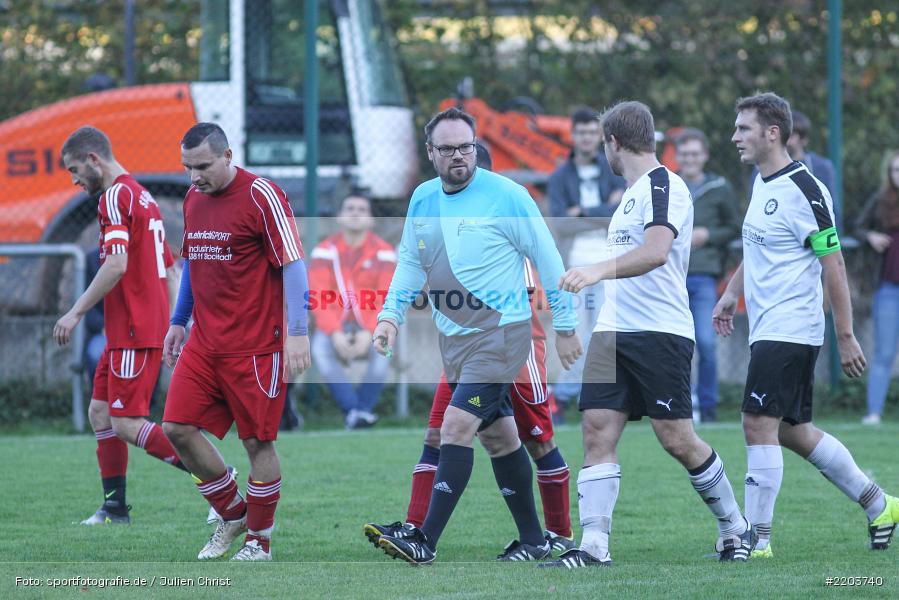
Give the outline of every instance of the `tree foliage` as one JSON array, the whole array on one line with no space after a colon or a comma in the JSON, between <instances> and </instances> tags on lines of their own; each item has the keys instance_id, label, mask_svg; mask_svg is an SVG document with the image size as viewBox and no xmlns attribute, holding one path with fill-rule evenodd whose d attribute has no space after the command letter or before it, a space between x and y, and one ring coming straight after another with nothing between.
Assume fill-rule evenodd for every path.
<instances>
[{"instance_id":1,"label":"tree foliage","mask_svg":"<svg viewBox=\"0 0 899 600\"><path fill-rule=\"evenodd\" d=\"M474 77L476 94L498 109L510 107L519 96L535 98L549 114L568 114L575 105L586 104L601 108L624 98L641 99L652 107L660 129L676 126L695 126L708 133L712 147L711 169L729 176L740 187L746 186L746 175L730 143L735 99L766 88L784 95L813 121L812 150L827 153L827 85L826 58L828 17L825 0L759 0L749 3L724 3L714 0L686 2L641 0L545 0L528 2L509 0L381 0L381 6L399 39L398 48L414 103L423 119L467 76ZM99 71L123 84L124 24L123 3L98 0L0 0L0 92L0 119L83 92L84 80ZM899 94L895 65L899 64L899 5L871 0L843 1L844 179L846 213L849 218L878 183L880 158L887 148L899 147ZM136 57L138 83L197 79L200 0L143 0L137 3Z\"/></svg>"},{"instance_id":2,"label":"tree foliage","mask_svg":"<svg viewBox=\"0 0 899 600\"><path fill-rule=\"evenodd\" d=\"M759 0L749 3L725 3L709 0L687 2L636 0L552 0L515 4L518 18L509 18L508 3L480 1L432 3L429 15L413 0L390 2L392 23L398 33L406 73L418 104L425 113L432 111L439 100L451 95L462 76L475 77L475 93L496 108L504 108L517 96L532 96L550 114L567 114L580 103L600 108L622 99L641 99L653 109L659 130L677 126L695 126L707 132L711 143L710 169L726 175L740 187L746 188L748 171L740 165L730 140L736 98L769 89L787 97L794 107L808 114L814 125L810 149L827 154L827 2L810 0ZM880 158L887 148L899 147L896 65L899 61L899 5L855 0L843 3L844 183L846 212L849 218L878 184Z\"/></svg>"}]
</instances>

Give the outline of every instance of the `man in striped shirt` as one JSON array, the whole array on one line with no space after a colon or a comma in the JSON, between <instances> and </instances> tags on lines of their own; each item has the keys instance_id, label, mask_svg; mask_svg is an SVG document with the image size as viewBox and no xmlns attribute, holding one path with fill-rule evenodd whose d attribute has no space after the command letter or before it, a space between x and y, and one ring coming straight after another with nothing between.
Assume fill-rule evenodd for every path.
<instances>
[{"instance_id":1,"label":"man in striped shirt","mask_svg":"<svg viewBox=\"0 0 899 600\"><path fill-rule=\"evenodd\" d=\"M198 123L187 132L181 142L182 161L193 183L185 198L182 255L185 261L178 301L164 345L165 361L174 367L164 418L165 431L194 475L200 492L222 518L198 559L220 558L240 534L247 531L245 544L231 560L271 560L270 541L281 484L280 461L274 447L286 394L286 380L311 366L310 349L307 335L305 297L307 285L301 242L286 195L276 184L233 165L227 138L218 124ZM235 423L251 464L246 501L240 494L219 453L200 431L205 430L221 439ZM186 325L192 314L194 324L185 347ZM288 307L285 324L283 308Z\"/></svg>"}]
</instances>

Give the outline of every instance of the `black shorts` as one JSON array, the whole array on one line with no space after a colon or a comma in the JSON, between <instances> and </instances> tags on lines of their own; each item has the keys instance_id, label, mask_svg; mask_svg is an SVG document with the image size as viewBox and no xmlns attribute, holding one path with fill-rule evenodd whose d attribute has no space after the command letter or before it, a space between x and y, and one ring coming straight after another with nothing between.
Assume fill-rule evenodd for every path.
<instances>
[{"instance_id":1,"label":"black shorts","mask_svg":"<svg viewBox=\"0 0 899 600\"><path fill-rule=\"evenodd\" d=\"M440 336L440 348L447 381L453 390L453 396L450 405L470 413L483 420L480 429L484 429L500 418L513 415L509 390L518 372L528 359L532 338L530 321L509 324L489 330L462 336Z\"/></svg>"},{"instance_id":2,"label":"black shorts","mask_svg":"<svg viewBox=\"0 0 899 600\"><path fill-rule=\"evenodd\" d=\"M812 403L815 365L821 347L780 341L759 340L751 345L751 354L741 412L777 417L793 425L812 422Z\"/></svg>"},{"instance_id":3,"label":"black shorts","mask_svg":"<svg viewBox=\"0 0 899 600\"><path fill-rule=\"evenodd\" d=\"M690 384L691 364L694 348L694 341L674 334L647 331L643 332L596 332L592 335L587 352L578 409L609 409L627 413L630 420L640 420L644 415L654 419L692 419L692 405Z\"/></svg>"}]
</instances>

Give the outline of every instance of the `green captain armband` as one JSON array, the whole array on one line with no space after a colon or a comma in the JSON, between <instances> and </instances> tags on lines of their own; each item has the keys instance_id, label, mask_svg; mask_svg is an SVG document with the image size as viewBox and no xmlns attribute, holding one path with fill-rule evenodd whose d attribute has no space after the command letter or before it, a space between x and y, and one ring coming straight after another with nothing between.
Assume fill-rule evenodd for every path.
<instances>
[{"instance_id":1,"label":"green captain armband","mask_svg":"<svg viewBox=\"0 0 899 600\"><path fill-rule=\"evenodd\" d=\"M820 258L833 253L841 249L840 241L835 227L830 227L809 236L810 245L817 257Z\"/></svg>"}]
</instances>

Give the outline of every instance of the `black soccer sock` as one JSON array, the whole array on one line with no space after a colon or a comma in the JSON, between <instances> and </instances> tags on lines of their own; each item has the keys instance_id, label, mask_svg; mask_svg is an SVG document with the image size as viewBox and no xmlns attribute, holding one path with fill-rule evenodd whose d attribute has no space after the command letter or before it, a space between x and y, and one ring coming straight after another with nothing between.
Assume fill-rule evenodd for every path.
<instances>
[{"instance_id":1,"label":"black soccer sock","mask_svg":"<svg viewBox=\"0 0 899 600\"><path fill-rule=\"evenodd\" d=\"M122 515L127 514L128 510L126 502L126 476L116 476L101 479L104 491L104 499L103 508L108 512L115 515Z\"/></svg>"},{"instance_id":2,"label":"black soccer sock","mask_svg":"<svg viewBox=\"0 0 899 600\"><path fill-rule=\"evenodd\" d=\"M430 548L434 550L440 537L454 510L457 503L469 481L473 466L473 448L444 443L440 448L440 455L434 482L429 509L421 529L427 538Z\"/></svg>"},{"instance_id":3,"label":"black soccer sock","mask_svg":"<svg viewBox=\"0 0 899 600\"><path fill-rule=\"evenodd\" d=\"M496 481L518 528L520 541L525 544L541 546L545 543L544 535L536 511L532 485L533 473L528 455L523 445L516 451L504 456L491 459Z\"/></svg>"}]
</instances>

